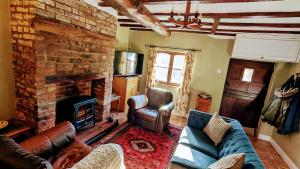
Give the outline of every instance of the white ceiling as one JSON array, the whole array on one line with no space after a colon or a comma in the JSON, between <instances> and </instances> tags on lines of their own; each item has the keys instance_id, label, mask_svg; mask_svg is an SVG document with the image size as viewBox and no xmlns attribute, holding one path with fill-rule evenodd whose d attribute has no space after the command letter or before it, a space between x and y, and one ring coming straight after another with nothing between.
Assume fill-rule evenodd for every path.
<instances>
[{"instance_id":1,"label":"white ceiling","mask_svg":"<svg viewBox=\"0 0 300 169\"><path fill-rule=\"evenodd\" d=\"M285 0L283 1L272 1L254 2L250 2L244 3L246 2L238 3L204 3L193 1L191 3L191 12L195 12L197 11L205 13L227 13L250 12L281 12L300 11L300 0ZM145 4L146 8L147 8L152 12L150 13L171 12L173 8L175 13L176 12L184 13L185 11L186 6L186 2L182 1L180 2L165 2L153 3Z\"/></svg>"},{"instance_id":2,"label":"white ceiling","mask_svg":"<svg viewBox=\"0 0 300 169\"><path fill-rule=\"evenodd\" d=\"M300 17L291 17L263 16L254 16L235 18L220 18L220 24L217 28L216 33L227 33L230 35L242 32L247 32L247 30L252 33L256 33L252 31L270 31L270 33L274 33L274 31L290 31L281 33L287 33L300 34ZM264 12L295 12L300 14L300 0L284 0L280 1L272 1L250 2L245 2L208 3L203 3L195 1L191 1L191 13L199 12L200 13L231 13ZM186 1L176 1L174 2L152 2L144 3L144 6L156 17L162 21L167 21L170 16L158 15L154 15L156 13L171 13L172 9L176 13L184 14L186 9ZM121 25L132 28L137 29L147 29L142 27L142 25L133 21L119 21ZM214 23L214 18L203 18L202 16L201 21L206 23L210 23L211 25L202 25L202 30L198 30L202 32L211 32L205 29L212 29L212 24ZM289 24L291 25L269 26L264 25L254 26L244 26L238 23L250 23L261 24L267 23L272 24ZM186 29L177 28L173 28L175 24L168 22L162 22L165 26L169 26L171 31L173 30L188 31L193 31L197 32L197 30ZM118 16L118 19L129 19L128 17L124 16ZM231 26L226 26L221 24L223 23L225 24L227 23L231 24ZM175 19L179 16L174 15ZM232 25L237 23L237 25L233 26Z\"/></svg>"}]
</instances>

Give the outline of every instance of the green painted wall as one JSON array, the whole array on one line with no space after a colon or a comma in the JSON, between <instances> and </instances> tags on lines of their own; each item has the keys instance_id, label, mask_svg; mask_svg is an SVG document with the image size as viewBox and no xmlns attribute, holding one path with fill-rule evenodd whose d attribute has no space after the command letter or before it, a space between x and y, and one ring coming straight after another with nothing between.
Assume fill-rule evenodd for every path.
<instances>
[{"instance_id":1,"label":"green painted wall","mask_svg":"<svg viewBox=\"0 0 300 169\"><path fill-rule=\"evenodd\" d=\"M7 0L1 0L0 3L0 12L1 10L0 19L0 120L4 119L8 119L12 117L13 117L15 110L15 92L12 64L12 60L10 30L10 26L9 5L9 1Z\"/></svg>"},{"instance_id":2,"label":"green painted wall","mask_svg":"<svg viewBox=\"0 0 300 169\"><path fill-rule=\"evenodd\" d=\"M195 60L193 68L191 87L190 105L189 108L191 109L195 108L197 92L201 91L205 91L212 95L213 100L212 105L211 112L217 112L219 111L222 95L228 66L230 57L228 50L232 45L232 40L216 39L210 37L206 35L187 33L174 33L169 37L163 37L154 32L138 31L133 31L131 37L131 41L130 46L133 51L143 53L145 54L143 69L143 74L140 80L139 85L139 90L142 94L144 92L146 76L147 62L148 62L146 45L149 44L159 46L165 46L185 48L194 48L201 49L201 52L196 52L195 56ZM172 91L176 100L177 98L177 88L166 86L159 86L165 88L166 88ZM218 74L218 70L222 72Z\"/></svg>"}]
</instances>

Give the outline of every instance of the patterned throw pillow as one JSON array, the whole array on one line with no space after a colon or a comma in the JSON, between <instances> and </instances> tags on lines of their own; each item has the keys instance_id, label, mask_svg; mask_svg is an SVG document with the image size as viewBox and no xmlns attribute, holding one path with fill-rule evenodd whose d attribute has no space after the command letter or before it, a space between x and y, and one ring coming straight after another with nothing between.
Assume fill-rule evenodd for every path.
<instances>
[{"instance_id":1,"label":"patterned throw pillow","mask_svg":"<svg viewBox=\"0 0 300 169\"><path fill-rule=\"evenodd\" d=\"M225 134L227 130L231 128L231 124L226 122L216 113L211 117L211 119L210 120L203 130L213 142L217 145L222 141L223 137Z\"/></svg>"},{"instance_id":2,"label":"patterned throw pillow","mask_svg":"<svg viewBox=\"0 0 300 169\"><path fill-rule=\"evenodd\" d=\"M245 158L245 154L243 153L239 153L237 154L232 154L224 157L220 159L214 163L209 166L209 169L242 169Z\"/></svg>"}]
</instances>

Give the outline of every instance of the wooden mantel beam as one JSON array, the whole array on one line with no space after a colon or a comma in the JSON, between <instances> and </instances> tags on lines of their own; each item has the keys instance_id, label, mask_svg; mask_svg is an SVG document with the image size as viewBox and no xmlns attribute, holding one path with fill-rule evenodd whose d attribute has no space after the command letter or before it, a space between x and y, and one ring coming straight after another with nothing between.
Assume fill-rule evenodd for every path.
<instances>
[{"instance_id":1,"label":"wooden mantel beam","mask_svg":"<svg viewBox=\"0 0 300 169\"><path fill-rule=\"evenodd\" d=\"M138 1L140 0L103 0L103 5L104 3L106 7L109 3L109 7L110 6L119 12L133 20L143 25L144 26L153 30L161 35L166 36L170 36L170 31L165 25L161 23L159 19L153 15L151 13L143 4ZM102 3L98 4L101 5L101 4Z\"/></svg>"}]
</instances>

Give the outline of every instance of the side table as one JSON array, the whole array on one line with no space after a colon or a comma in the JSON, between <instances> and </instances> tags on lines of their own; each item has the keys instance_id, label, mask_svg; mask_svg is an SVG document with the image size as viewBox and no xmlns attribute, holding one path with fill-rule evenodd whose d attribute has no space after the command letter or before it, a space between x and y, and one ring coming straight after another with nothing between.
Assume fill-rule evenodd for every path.
<instances>
[{"instance_id":1,"label":"side table","mask_svg":"<svg viewBox=\"0 0 300 169\"><path fill-rule=\"evenodd\" d=\"M7 127L0 130L0 135L4 135L13 139L17 141L17 142L22 140L22 139L26 138L30 136L32 132L31 130L32 128L24 122L20 120L16 119L13 119L9 120L9 123Z\"/></svg>"}]
</instances>

